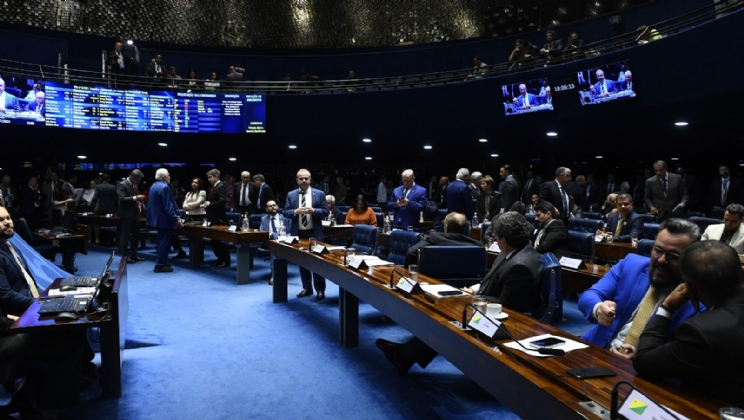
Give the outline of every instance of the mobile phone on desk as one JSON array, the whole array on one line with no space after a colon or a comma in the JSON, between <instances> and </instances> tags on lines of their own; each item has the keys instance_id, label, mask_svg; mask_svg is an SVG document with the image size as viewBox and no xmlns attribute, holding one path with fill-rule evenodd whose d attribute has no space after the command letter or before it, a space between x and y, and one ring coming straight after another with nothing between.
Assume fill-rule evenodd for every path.
<instances>
[{"instance_id":1,"label":"mobile phone on desk","mask_svg":"<svg viewBox=\"0 0 744 420\"><path fill-rule=\"evenodd\" d=\"M542 339L536 340L528 343L529 346L537 349L544 348L553 348L565 344L565 341L554 337L550 337Z\"/></svg>"},{"instance_id":2,"label":"mobile phone on desk","mask_svg":"<svg viewBox=\"0 0 744 420\"><path fill-rule=\"evenodd\" d=\"M437 291L438 295L443 296L452 296L463 295L466 293L458 290L450 290L448 291Z\"/></svg>"},{"instance_id":3,"label":"mobile phone on desk","mask_svg":"<svg viewBox=\"0 0 744 420\"><path fill-rule=\"evenodd\" d=\"M588 368L580 368L568 369L566 373L578 379L585 379L603 377L607 377L616 376L616 372L604 367L590 367Z\"/></svg>"}]
</instances>

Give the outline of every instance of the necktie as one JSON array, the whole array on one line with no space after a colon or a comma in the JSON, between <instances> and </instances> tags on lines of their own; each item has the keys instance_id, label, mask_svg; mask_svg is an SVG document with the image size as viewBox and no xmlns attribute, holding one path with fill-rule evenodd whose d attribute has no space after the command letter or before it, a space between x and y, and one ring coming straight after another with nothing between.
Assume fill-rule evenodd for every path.
<instances>
[{"instance_id":1,"label":"necktie","mask_svg":"<svg viewBox=\"0 0 744 420\"><path fill-rule=\"evenodd\" d=\"M667 181L664 177L664 179L662 179L662 189L665 195L665 199L666 198L667 186Z\"/></svg>"},{"instance_id":2,"label":"necktie","mask_svg":"<svg viewBox=\"0 0 744 420\"><path fill-rule=\"evenodd\" d=\"M606 82L603 82L601 85L601 92L603 93L607 93L606 84Z\"/></svg>"},{"instance_id":3,"label":"necktie","mask_svg":"<svg viewBox=\"0 0 744 420\"><path fill-rule=\"evenodd\" d=\"M139 213L140 209L140 205L139 200L138 202L136 198L137 194L136 189L134 185L135 184L130 184L132 188L133 198L136 208Z\"/></svg>"},{"instance_id":4,"label":"necktie","mask_svg":"<svg viewBox=\"0 0 744 420\"><path fill-rule=\"evenodd\" d=\"M19 256L10 242L6 241L6 245L13 255L15 259L17 264L20 268L27 282L33 298L38 298L39 296L38 290L37 288L34 279L26 269Z\"/></svg>"},{"instance_id":5,"label":"necktie","mask_svg":"<svg viewBox=\"0 0 744 420\"><path fill-rule=\"evenodd\" d=\"M407 198L408 195L410 190L409 189L405 189L404 193L404 197Z\"/></svg>"},{"instance_id":6,"label":"necktie","mask_svg":"<svg viewBox=\"0 0 744 420\"><path fill-rule=\"evenodd\" d=\"M241 205L243 206L247 206L247 200L248 190L249 188L247 184L243 184L242 188L241 199Z\"/></svg>"},{"instance_id":7,"label":"necktie","mask_svg":"<svg viewBox=\"0 0 744 420\"><path fill-rule=\"evenodd\" d=\"M272 217L271 220L271 228L273 233L276 234L277 234L277 231L275 223L275 217Z\"/></svg>"},{"instance_id":8,"label":"necktie","mask_svg":"<svg viewBox=\"0 0 744 420\"><path fill-rule=\"evenodd\" d=\"M725 207L726 205L726 200L728 185L729 181L728 179L724 179L722 183L721 200L721 205Z\"/></svg>"},{"instance_id":9,"label":"necktie","mask_svg":"<svg viewBox=\"0 0 744 420\"><path fill-rule=\"evenodd\" d=\"M569 207L567 193L566 195L565 189L560 186L559 187L562 196L563 210L561 214L562 219L563 218L567 218L568 214L570 210Z\"/></svg>"},{"instance_id":10,"label":"necktie","mask_svg":"<svg viewBox=\"0 0 744 420\"><path fill-rule=\"evenodd\" d=\"M537 237L535 241L535 247L539 246L539 244L541 240L544 235L545 229L541 229L539 232Z\"/></svg>"},{"instance_id":11,"label":"necktie","mask_svg":"<svg viewBox=\"0 0 744 420\"><path fill-rule=\"evenodd\" d=\"M658 293L654 287L649 287L649 289L639 305L636 315L633 319L632 324L625 339L624 343L637 347L640 336L653 313L658 301Z\"/></svg>"},{"instance_id":12,"label":"necktie","mask_svg":"<svg viewBox=\"0 0 744 420\"><path fill-rule=\"evenodd\" d=\"M257 202L257 206L260 210L261 206L261 192L263 188L263 184L262 184L259 190Z\"/></svg>"},{"instance_id":13,"label":"necktie","mask_svg":"<svg viewBox=\"0 0 744 420\"><path fill-rule=\"evenodd\" d=\"M307 215L305 214L301 214L300 216L300 220L302 227L307 228L308 224ZM306 193L301 192L301 198L300 207L306 207Z\"/></svg>"},{"instance_id":14,"label":"necktie","mask_svg":"<svg viewBox=\"0 0 744 420\"><path fill-rule=\"evenodd\" d=\"M617 226L614 233L614 236L619 236L621 232L623 225L624 219L620 218L618 218L618 221Z\"/></svg>"}]
</instances>

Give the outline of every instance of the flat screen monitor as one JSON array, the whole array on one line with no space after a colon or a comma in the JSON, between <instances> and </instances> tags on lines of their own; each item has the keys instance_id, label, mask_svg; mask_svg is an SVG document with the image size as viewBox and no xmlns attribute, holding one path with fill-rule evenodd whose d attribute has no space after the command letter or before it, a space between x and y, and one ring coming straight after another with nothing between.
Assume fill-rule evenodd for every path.
<instances>
[{"instance_id":1,"label":"flat screen monitor","mask_svg":"<svg viewBox=\"0 0 744 420\"><path fill-rule=\"evenodd\" d=\"M533 80L506 85L502 85L502 91L504 111L507 116L554 110L553 105L553 98L548 78L541 78Z\"/></svg>"},{"instance_id":2,"label":"flat screen monitor","mask_svg":"<svg viewBox=\"0 0 744 420\"><path fill-rule=\"evenodd\" d=\"M635 75L633 74L629 60L625 60L614 63L595 67L577 73L577 85L582 106L587 106L607 103L636 97L635 88Z\"/></svg>"}]
</instances>

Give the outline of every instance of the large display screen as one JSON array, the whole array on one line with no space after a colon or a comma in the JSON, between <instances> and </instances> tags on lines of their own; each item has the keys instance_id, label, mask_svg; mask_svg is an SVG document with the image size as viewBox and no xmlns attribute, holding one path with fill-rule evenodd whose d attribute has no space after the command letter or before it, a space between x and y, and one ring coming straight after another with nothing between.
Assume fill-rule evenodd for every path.
<instances>
[{"instance_id":1,"label":"large display screen","mask_svg":"<svg viewBox=\"0 0 744 420\"><path fill-rule=\"evenodd\" d=\"M542 78L519 83L514 83L510 85L502 85L502 92L504 109L506 116L553 110L553 98L548 78Z\"/></svg>"},{"instance_id":2,"label":"large display screen","mask_svg":"<svg viewBox=\"0 0 744 420\"><path fill-rule=\"evenodd\" d=\"M577 73L577 83L582 106L601 104L622 99L636 98L634 76L631 70L629 59L622 61L585 70Z\"/></svg>"},{"instance_id":3,"label":"large display screen","mask_svg":"<svg viewBox=\"0 0 744 420\"><path fill-rule=\"evenodd\" d=\"M106 87L81 86L47 82L42 93L36 93L36 100L18 100L12 105L0 110L0 123L8 123L54 127L107 130L148 131L165 131L191 133L266 133L265 95L243 94L195 93L164 91L144 91L133 89L114 89Z\"/></svg>"}]
</instances>

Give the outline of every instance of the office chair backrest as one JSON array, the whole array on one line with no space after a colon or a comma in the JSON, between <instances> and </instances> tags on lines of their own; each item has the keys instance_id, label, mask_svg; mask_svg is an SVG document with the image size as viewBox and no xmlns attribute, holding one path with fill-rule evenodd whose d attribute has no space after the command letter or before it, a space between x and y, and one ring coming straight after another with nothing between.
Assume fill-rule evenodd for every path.
<instances>
[{"instance_id":1,"label":"office chair backrest","mask_svg":"<svg viewBox=\"0 0 744 420\"><path fill-rule=\"evenodd\" d=\"M601 214L597 212L586 211L582 213L585 219L601 220Z\"/></svg>"},{"instance_id":2,"label":"office chair backrest","mask_svg":"<svg viewBox=\"0 0 744 420\"><path fill-rule=\"evenodd\" d=\"M590 219L582 218L584 219L577 218L573 218L568 220L568 229L571 230L590 233L595 234L597 230L601 230L603 228L603 224L601 220Z\"/></svg>"},{"instance_id":3,"label":"office chair backrest","mask_svg":"<svg viewBox=\"0 0 744 420\"><path fill-rule=\"evenodd\" d=\"M352 232L352 239L353 241L351 247L355 248L356 252L371 255L373 254L377 241L378 230L374 226L360 224L354 226Z\"/></svg>"},{"instance_id":4,"label":"office chair backrest","mask_svg":"<svg viewBox=\"0 0 744 420\"><path fill-rule=\"evenodd\" d=\"M546 253L541 256L544 264L540 279L540 289L541 303L532 313L533 317L543 323L554 325L562 319L562 308L563 304L562 300L561 289L562 268L557 258L551 253Z\"/></svg>"},{"instance_id":5,"label":"office chair backrest","mask_svg":"<svg viewBox=\"0 0 744 420\"><path fill-rule=\"evenodd\" d=\"M406 254L409 248L417 243L421 240L422 234L417 232L412 232L401 230L395 230L390 235L390 253L388 254L387 261L399 265L405 265L405 260Z\"/></svg>"},{"instance_id":6,"label":"office chair backrest","mask_svg":"<svg viewBox=\"0 0 744 420\"><path fill-rule=\"evenodd\" d=\"M240 214L236 212L226 212L227 223L232 222L237 226L240 227Z\"/></svg>"},{"instance_id":7,"label":"office chair backrest","mask_svg":"<svg viewBox=\"0 0 744 420\"><path fill-rule=\"evenodd\" d=\"M644 224L649 223L653 224L658 222L657 216L652 214L639 214L639 219L643 220Z\"/></svg>"},{"instance_id":8,"label":"office chair backrest","mask_svg":"<svg viewBox=\"0 0 744 420\"><path fill-rule=\"evenodd\" d=\"M441 281L456 287L466 287L479 282L485 277L487 265L487 252L484 247L476 246L428 246L420 249L419 260L419 272L425 275L436 278Z\"/></svg>"},{"instance_id":9,"label":"office chair backrest","mask_svg":"<svg viewBox=\"0 0 744 420\"><path fill-rule=\"evenodd\" d=\"M721 220L713 218L699 217L690 217L688 220L698 225L698 226L703 233L709 225L714 224L721 224L722 222Z\"/></svg>"},{"instance_id":10,"label":"office chair backrest","mask_svg":"<svg viewBox=\"0 0 744 420\"><path fill-rule=\"evenodd\" d=\"M254 229L258 229L260 228L261 220L263 216L263 214L253 214L249 216L249 228Z\"/></svg>"},{"instance_id":11,"label":"office chair backrest","mask_svg":"<svg viewBox=\"0 0 744 420\"><path fill-rule=\"evenodd\" d=\"M642 236L646 239L655 240L659 230L659 224L657 223L645 223L644 221L644 236Z\"/></svg>"},{"instance_id":12,"label":"office chair backrest","mask_svg":"<svg viewBox=\"0 0 744 420\"><path fill-rule=\"evenodd\" d=\"M637 252L635 252L639 255L650 258L651 250L655 241L652 239L642 239L638 241Z\"/></svg>"},{"instance_id":13,"label":"office chair backrest","mask_svg":"<svg viewBox=\"0 0 744 420\"><path fill-rule=\"evenodd\" d=\"M584 232L569 230L569 235L571 243L570 251L574 253L584 255L588 258L591 258L593 255L593 251L594 233Z\"/></svg>"},{"instance_id":14,"label":"office chair backrest","mask_svg":"<svg viewBox=\"0 0 744 420\"><path fill-rule=\"evenodd\" d=\"M21 237L30 247L34 245L33 235L25 219L26 218L19 218L15 224L15 230Z\"/></svg>"}]
</instances>

